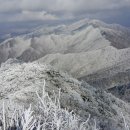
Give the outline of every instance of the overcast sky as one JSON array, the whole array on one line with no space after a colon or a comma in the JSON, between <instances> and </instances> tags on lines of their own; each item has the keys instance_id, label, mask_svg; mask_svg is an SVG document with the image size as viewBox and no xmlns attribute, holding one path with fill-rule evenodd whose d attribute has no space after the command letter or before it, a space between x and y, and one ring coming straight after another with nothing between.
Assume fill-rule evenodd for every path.
<instances>
[{"instance_id":1,"label":"overcast sky","mask_svg":"<svg viewBox=\"0 0 130 130\"><path fill-rule=\"evenodd\" d=\"M108 22L109 23L117 23L121 24L125 26L130 26L130 0L0 0L0 23L22 22L35 21L59 21L75 19L87 18L91 18L103 20Z\"/></svg>"}]
</instances>

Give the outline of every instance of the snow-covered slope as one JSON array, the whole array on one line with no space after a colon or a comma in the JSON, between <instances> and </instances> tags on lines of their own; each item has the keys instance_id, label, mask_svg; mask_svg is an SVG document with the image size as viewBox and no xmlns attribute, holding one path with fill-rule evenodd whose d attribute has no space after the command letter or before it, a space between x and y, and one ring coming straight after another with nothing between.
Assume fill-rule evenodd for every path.
<instances>
[{"instance_id":1,"label":"snow-covered slope","mask_svg":"<svg viewBox=\"0 0 130 130\"><path fill-rule=\"evenodd\" d=\"M70 25L63 25L54 27L38 28L30 33L20 36L13 38L8 39L0 44L0 62L1 66L0 71L0 104L4 100L8 103L9 100L13 100L15 102L19 104L19 106L23 105L27 106L31 103L35 106L34 104L38 102L35 93L37 90L40 94L45 80L47 81L46 88L50 96L53 94L53 89L57 93L60 87L61 91L61 106L67 108L68 110L72 110L84 119L86 119L89 113L95 118L99 121L99 125L101 126L103 130L123 130L123 124L121 112L125 115L128 125L130 122L130 105L116 98L110 94L101 89L93 88L98 87L111 90L113 87L122 85L130 83L130 31L124 27L117 25L109 25L97 20L89 20L85 19L77 22ZM81 82L73 78L65 73L59 71L69 72L68 73L81 80L87 81L90 85L85 82ZM9 58L16 58L21 60L21 63L17 60L8 60ZM43 64L50 64L54 67L46 66ZM31 61L31 63L23 63L22 61L28 62ZM3 64L7 59L8 61ZM52 68L55 67L56 69Z\"/></svg>"},{"instance_id":2,"label":"snow-covered slope","mask_svg":"<svg viewBox=\"0 0 130 130\"><path fill-rule=\"evenodd\" d=\"M95 50L106 47L110 45L111 45L119 49L124 48L126 48L130 46L130 31L127 29L118 25L109 25L97 20L85 20L87 19L76 22L70 25L64 25L53 27L43 27L38 28L31 33L20 36L15 38L9 39L0 44L0 63L7 60L8 58L12 58L14 57L19 58L25 61L32 61L42 57L47 54L60 53L76 53L90 51Z\"/></svg>"},{"instance_id":3,"label":"snow-covered slope","mask_svg":"<svg viewBox=\"0 0 130 130\"><path fill-rule=\"evenodd\" d=\"M130 29L117 24L107 24L99 20L91 20L85 19L80 21L79 21L73 24L68 27L69 30L77 31L81 30L86 27L91 25L92 26L95 28L96 28L100 29L102 36L103 36L112 43L111 44L111 45L119 49L121 49L125 48L130 47Z\"/></svg>"},{"instance_id":4,"label":"snow-covered slope","mask_svg":"<svg viewBox=\"0 0 130 130\"><path fill-rule=\"evenodd\" d=\"M37 100L36 91L41 95L44 82L45 79L46 81L46 85L45 89L49 94L50 96L54 95L54 90L57 96L59 92L59 89L61 89L61 106L68 109L69 111L74 110L74 112L84 119L86 119L87 118L89 113L90 113L92 117L96 119L98 125L104 130L122 130L124 127L124 125L121 112L124 115L129 126L130 120L130 106L126 103L118 99L112 95L104 91L96 89L84 82L79 82L79 81L64 73L58 71L52 67L41 64L36 62L30 63L23 63L16 60L9 59L6 63L2 64L1 68L0 69L0 102L2 105L3 99L8 104L11 100L12 101L18 104L17 107L23 106L28 107L31 103L33 108L37 104ZM1 104L0 109L2 106ZM0 113L2 112L1 110Z\"/></svg>"},{"instance_id":5,"label":"snow-covered slope","mask_svg":"<svg viewBox=\"0 0 130 130\"><path fill-rule=\"evenodd\" d=\"M119 81L115 81L115 84L110 82L109 84L102 84L101 79L116 74L123 72L124 72L129 69L130 69L130 58L129 60L130 54L130 48L126 49L123 49L119 50L111 46L104 48L93 51L80 53L74 54L51 54L44 57L38 60L38 62L45 62L54 66L58 69L61 70L66 71L71 74L75 77L81 79L83 79L87 81L95 86L106 87L106 88L111 87L114 85L118 85L120 83L121 79ZM124 79L124 82L128 82L130 81L129 79L130 77L125 79L125 77L121 77ZM95 80L99 80L99 84L96 85L94 83ZM100 85L101 82L102 85ZM118 65L118 70L117 68ZM123 64L124 62L124 66ZM104 75L103 73L104 71ZM97 74L97 78L96 76Z\"/></svg>"},{"instance_id":6,"label":"snow-covered slope","mask_svg":"<svg viewBox=\"0 0 130 130\"><path fill-rule=\"evenodd\" d=\"M91 20L85 19L80 21L73 23L69 25L61 25L53 27L46 27L42 28L42 27L36 29L30 33L15 38L9 39L0 44L0 64L10 58L16 58L27 62L30 61L34 61L40 59L40 62L44 61L45 62L55 66L57 68L68 72L77 78L84 79L95 86L96 86L97 82L102 86L106 87L104 88L115 86L113 85L118 85L119 80L115 81L112 80L109 84L105 82L101 85L100 82L105 78L107 81L109 75L109 79L114 79L113 76L117 76L118 74L123 72L122 67L124 62L126 67L125 72L129 68L130 64L130 48L129 50L130 44L130 30L126 28L119 25L114 24L110 24L110 25L98 20ZM123 77L123 83L127 81ZM111 72L111 73L104 76L107 72ZM99 80L99 74L102 80ZM126 78L128 83L129 79L130 78ZM115 69L117 65L119 69ZM116 71L111 71L114 69Z\"/></svg>"},{"instance_id":7,"label":"snow-covered slope","mask_svg":"<svg viewBox=\"0 0 130 130\"><path fill-rule=\"evenodd\" d=\"M39 37L29 38L23 37L19 37L12 39L7 40L3 42L0 46L0 63L7 60L9 58L13 58L15 57L21 59L25 61L30 61L35 60L46 55L46 54L57 53L76 53L89 51L98 49L103 48L110 45L110 42L104 38L101 34L100 30L91 26L89 26L81 31L77 32L74 34L58 34L60 35L53 34L47 35L43 35Z\"/></svg>"}]
</instances>

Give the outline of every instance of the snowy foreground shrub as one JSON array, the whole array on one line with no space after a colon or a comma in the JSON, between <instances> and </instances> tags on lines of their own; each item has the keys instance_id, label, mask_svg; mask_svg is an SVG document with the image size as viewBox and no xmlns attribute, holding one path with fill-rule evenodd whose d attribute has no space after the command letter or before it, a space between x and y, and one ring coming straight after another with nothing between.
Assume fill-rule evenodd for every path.
<instances>
[{"instance_id":1,"label":"snowy foreground shrub","mask_svg":"<svg viewBox=\"0 0 130 130\"><path fill-rule=\"evenodd\" d=\"M68 112L66 109L62 109L60 106L60 90L57 98L54 92L54 100L52 100L49 96L47 92L45 92L45 83L44 81L43 93L41 98L38 93L37 91L36 94L39 102L39 104L37 107L37 113L34 112L31 106L31 104L29 108L25 110L21 110L14 109L14 111L12 115L11 116L7 115L8 113L6 109L5 110L5 105L3 102L3 112L0 123L0 126L2 130L43 130L98 130L96 127L96 121L94 121L93 125L90 125L89 121L90 119L90 115L88 115L88 119L84 122L81 121L79 117L75 115L73 111L72 112Z\"/></svg>"}]
</instances>

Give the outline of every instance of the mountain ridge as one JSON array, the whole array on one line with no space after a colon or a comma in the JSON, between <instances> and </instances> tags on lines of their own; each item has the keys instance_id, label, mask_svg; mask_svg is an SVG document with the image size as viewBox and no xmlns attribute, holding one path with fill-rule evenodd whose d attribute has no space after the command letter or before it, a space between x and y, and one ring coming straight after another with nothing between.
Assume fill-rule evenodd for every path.
<instances>
[{"instance_id":1,"label":"mountain ridge","mask_svg":"<svg viewBox=\"0 0 130 130\"><path fill-rule=\"evenodd\" d=\"M31 62L37 60L38 62L42 62L42 59L46 63L55 66L55 67L67 72L77 78L86 80L87 82L96 87L99 86L104 89L114 87L120 84L128 83L129 81L129 72L126 71L129 69L130 64L129 60L130 54L130 34L129 30L124 27L117 25L110 25L98 20L90 20L86 19L67 25L62 25L51 27L46 27L37 29L30 33L7 40L3 42L0 46L0 64L10 58L16 58L23 61L27 62ZM121 83L118 77L117 79L113 78L114 73L116 77L122 73L122 75L126 74L126 77L121 76ZM126 64L125 66L127 69L122 70L123 62ZM98 77L99 73L101 78L100 80ZM116 70L113 73L112 70ZM103 84L103 78L105 82ZM106 83L110 81L110 84ZM114 69L117 67L118 69Z\"/></svg>"}]
</instances>

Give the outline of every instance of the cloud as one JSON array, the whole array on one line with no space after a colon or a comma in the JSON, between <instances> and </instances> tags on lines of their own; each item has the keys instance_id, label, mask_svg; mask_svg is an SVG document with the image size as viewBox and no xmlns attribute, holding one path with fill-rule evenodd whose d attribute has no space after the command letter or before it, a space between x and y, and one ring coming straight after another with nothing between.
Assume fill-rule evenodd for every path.
<instances>
[{"instance_id":1,"label":"cloud","mask_svg":"<svg viewBox=\"0 0 130 130\"><path fill-rule=\"evenodd\" d=\"M29 21L28 20L32 21L30 20L58 20L58 17L52 14L50 14L44 11L25 11L27 10L23 11L22 12L20 16L21 20L25 19L25 20Z\"/></svg>"},{"instance_id":2,"label":"cloud","mask_svg":"<svg viewBox=\"0 0 130 130\"><path fill-rule=\"evenodd\" d=\"M29 21L41 21L54 20L58 20L58 17L52 14L50 14L44 11L28 11L24 10L26 11L23 10L22 12L14 13L7 15L5 15L2 17L7 16L3 19L1 19L2 22L6 21L10 22L14 22Z\"/></svg>"},{"instance_id":3,"label":"cloud","mask_svg":"<svg viewBox=\"0 0 130 130\"><path fill-rule=\"evenodd\" d=\"M52 20L63 19L70 19L76 17L80 17L83 15L87 15L102 14L102 12L109 11L114 13L114 10L116 10L120 11L120 9L125 8L130 8L130 0L0 0L0 15L6 16L5 17L2 18L6 20L7 20L6 15L12 19L9 20L14 19L18 20L14 17L18 17L20 21L21 20L44 20L48 19Z\"/></svg>"},{"instance_id":4,"label":"cloud","mask_svg":"<svg viewBox=\"0 0 130 130\"><path fill-rule=\"evenodd\" d=\"M0 0L0 12L5 12L17 10L38 10L55 11L69 11L74 12L84 10L88 11L91 10L96 10L109 9L113 9L117 8L126 7L124 6L130 7L130 1L128 0L19 0Z\"/></svg>"}]
</instances>

